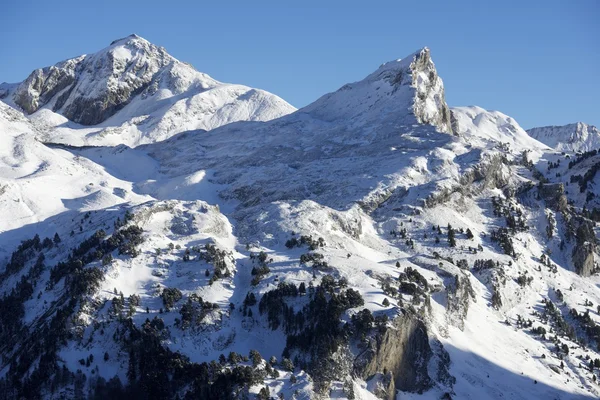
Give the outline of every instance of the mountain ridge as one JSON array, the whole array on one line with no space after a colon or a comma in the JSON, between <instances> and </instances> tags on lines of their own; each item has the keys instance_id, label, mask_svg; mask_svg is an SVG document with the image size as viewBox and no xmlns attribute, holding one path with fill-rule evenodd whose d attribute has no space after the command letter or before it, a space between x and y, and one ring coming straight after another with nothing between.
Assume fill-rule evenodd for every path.
<instances>
[{"instance_id":1,"label":"mountain ridge","mask_svg":"<svg viewBox=\"0 0 600 400\"><path fill-rule=\"evenodd\" d=\"M529 135L538 140L557 150L563 151L564 150L580 152L590 151L600 148L600 131L595 126L586 124L582 122L575 123L559 126L548 126L531 128L527 130Z\"/></svg>"}]
</instances>

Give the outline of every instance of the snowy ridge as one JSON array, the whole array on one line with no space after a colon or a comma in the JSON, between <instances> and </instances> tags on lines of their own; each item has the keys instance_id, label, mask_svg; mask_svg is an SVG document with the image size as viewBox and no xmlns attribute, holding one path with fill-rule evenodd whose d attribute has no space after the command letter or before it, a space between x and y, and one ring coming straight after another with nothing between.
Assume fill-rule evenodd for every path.
<instances>
[{"instance_id":1,"label":"snowy ridge","mask_svg":"<svg viewBox=\"0 0 600 400\"><path fill-rule=\"evenodd\" d=\"M586 124L581 122L560 126L554 126L538 127L527 130L527 133L532 137L559 151L584 152L594 150L600 148L600 131L595 126Z\"/></svg>"},{"instance_id":2,"label":"snowy ridge","mask_svg":"<svg viewBox=\"0 0 600 400\"><path fill-rule=\"evenodd\" d=\"M498 144L507 143L516 148L522 148L544 150L548 150L543 141L538 142L533 138L512 118L498 111L488 111L480 107L474 106L469 107L453 107L451 110L453 116L457 134L463 134L475 139L481 139L490 141Z\"/></svg>"}]
</instances>

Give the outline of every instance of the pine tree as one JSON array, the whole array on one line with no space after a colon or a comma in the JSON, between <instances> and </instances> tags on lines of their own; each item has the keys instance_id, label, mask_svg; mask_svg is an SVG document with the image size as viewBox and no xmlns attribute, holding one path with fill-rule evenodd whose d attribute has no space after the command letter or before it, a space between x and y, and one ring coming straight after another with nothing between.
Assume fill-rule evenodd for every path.
<instances>
[{"instance_id":1,"label":"pine tree","mask_svg":"<svg viewBox=\"0 0 600 400\"><path fill-rule=\"evenodd\" d=\"M262 362L262 358L260 354L257 350L250 350L249 355L250 360L251 360L254 367L256 367Z\"/></svg>"},{"instance_id":2,"label":"pine tree","mask_svg":"<svg viewBox=\"0 0 600 400\"><path fill-rule=\"evenodd\" d=\"M299 293L301 294L305 294L306 292L306 286L304 282L301 282L299 286Z\"/></svg>"},{"instance_id":3,"label":"pine tree","mask_svg":"<svg viewBox=\"0 0 600 400\"><path fill-rule=\"evenodd\" d=\"M260 390L258 394L257 399L262 400L269 400L270 398L270 392L268 387L266 386Z\"/></svg>"},{"instance_id":4,"label":"pine tree","mask_svg":"<svg viewBox=\"0 0 600 400\"><path fill-rule=\"evenodd\" d=\"M454 230L449 224L448 227L448 242L450 247L456 247L455 231Z\"/></svg>"}]
</instances>

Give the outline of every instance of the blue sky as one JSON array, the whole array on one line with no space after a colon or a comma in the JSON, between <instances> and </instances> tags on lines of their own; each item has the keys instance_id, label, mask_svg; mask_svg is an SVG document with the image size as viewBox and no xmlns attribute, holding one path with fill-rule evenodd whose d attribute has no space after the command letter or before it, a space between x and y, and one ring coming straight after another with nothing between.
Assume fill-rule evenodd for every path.
<instances>
[{"instance_id":1,"label":"blue sky","mask_svg":"<svg viewBox=\"0 0 600 400\"><path fill-rule=\"evenodd\" d=\"M299 108L348 82L360 80L384 62L403 57L424 46L430 47L433 59L445 84L447 100L451 106L477 105L513 116L525 128L543 125L556 125L579 121L600 125L600 1L590 0L562 1L368 1L301 1L120 1L106 0L94 2L70 1L7 0L3 3L0 27L0 81L15 82L24 79L32 70L81 54L94 52L108 45L112 40L136 33L167 49L172 55L221 81L239 83L271 91Z\"/></svg>"}]
</instances>

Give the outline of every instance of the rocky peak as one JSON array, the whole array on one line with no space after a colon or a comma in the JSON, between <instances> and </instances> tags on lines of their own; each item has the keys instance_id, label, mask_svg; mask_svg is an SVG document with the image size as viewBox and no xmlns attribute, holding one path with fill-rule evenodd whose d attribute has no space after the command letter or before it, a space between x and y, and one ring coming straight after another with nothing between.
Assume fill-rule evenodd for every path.
<instances>
[{"instance_id":1,"label":"rocky peak","mask_svg":"<svg viewBox=\"0 0 600 400\"><path fill-rule=\"evenodd\" d=\"M46 105L71 120L84 125L94 125L104 121L126 105L136 96L143 93L151 95L163 88L175 94L182 93L192 87L196 87L202 90L215 86L218 82L170 56L163 47L159 47L136 35L131 35L125 38L114 41L106 48L94 54L84 55L61 62L53 66L35 70L21 83L15 88L12 100L27 113L31 114Z\"/></svg>"},{"instance_id":2,"label":"rocky peak","mask_svg":"<svg viewBox=\"0 0 600 400\"><path fill-rule=\"evenodd\" d=\"M407 86L414 89L412 112L419 123L434 125L442 132L452 133L449 108L446 103L443 83L438 74L430 54L429 48L424 48L402 59L383 64L375 73L392 84L397 91L400 86Z\"/></svg>"},{"instance_id":3,"label":"rocky peak","mask_svg":"<svg viewBox=\"0 0 600 400\"><path fill-rule=\"evenodd\" d=\"M127 42L135 40L142 41L149 43L148 41L134 33L133 33L124 38L114 40L114 41L110 43L110 46L112 46L121 42Z\"/></svg>"},{"instance_id":4,"label":"rocky peak","mask_svg":"<svg viewBox=\"0 0 600 400\"><path fill-rule=\"evenodd\" d=\"M406 57L385 63L374 72L361 81L345 85L337 91L326 95L302 110L319 118L330 121L339 120L351 121L355 125L369 125L372 120L384 118L407 124L419 123L433 125L442 132L452 133L449 109L445 101L443 82L439 77L430 55L430 50L426 47Z\"/></svg>"}]
</instances>

